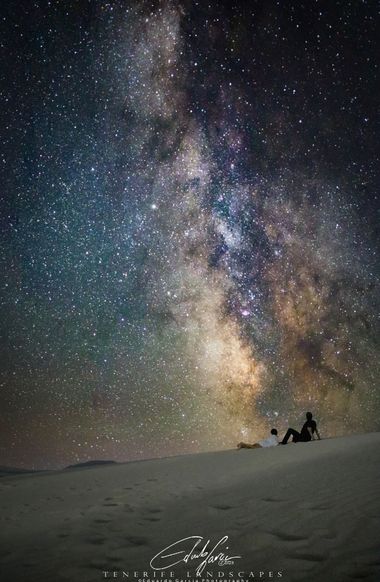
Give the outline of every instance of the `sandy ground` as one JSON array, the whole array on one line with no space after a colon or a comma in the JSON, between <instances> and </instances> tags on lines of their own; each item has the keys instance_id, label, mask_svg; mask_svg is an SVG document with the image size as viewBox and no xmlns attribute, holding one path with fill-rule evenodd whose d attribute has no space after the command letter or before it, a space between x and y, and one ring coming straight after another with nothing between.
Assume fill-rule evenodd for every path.
<instances>
[{"instance_id":1,"label":"sandy ground","mask_svg":"<svg viewBox=\"0 0 380 582\"><path fill-rule=\"evenodd\" d=\"M235 450L55 472L6 476L0 480L1 533L0 538L0 581L87 582L105 580L103 571L117 572L107 579L135 580L142 580L144 571L149 579L194 579L197 566L206 558L192 559L162 571L150 568L150 560L170 544L191 536L203 537L210 551L225 536L230 537L223 546L224 554L242 556L229 565L207 564L200 579L226 579L343 582L354 580L380 581L380 432L262 450ZM193 548L191 539L174 548L185 550L180 559ZM154 566L170 565L176 558L156 559Z\"/></svg>"}]
</instances>

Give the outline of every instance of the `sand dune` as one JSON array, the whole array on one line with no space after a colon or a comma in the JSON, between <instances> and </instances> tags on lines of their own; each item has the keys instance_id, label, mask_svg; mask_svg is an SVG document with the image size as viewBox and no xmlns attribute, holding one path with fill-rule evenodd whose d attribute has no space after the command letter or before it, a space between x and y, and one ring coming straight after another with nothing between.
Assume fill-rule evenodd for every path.
<instances>
[{"instance_id":1,"label":"sand dune","mask_svg":"<svg viewBox=\"0 0 380 582\"><path fill-rule=\"evenodd\" d=\"M36 471L6 466L0 466L0 477L14 475L18 474L35 473Z\"/></svg>"},{"instance_id":2,"label":"sand dune","mask_svg":"<svg viewBox=\"0 0 380 582\"><path fill-rule=\"evenodd\" d=\"M204 579L232 579L341 582L353 580L380 581L380 513L379 480L380 433L375 433L260 450L225 451L122 464L80 467L67 471L6 476L1 479L1 581L51 581L90 582L103 580L102 570L117 572L117 579L123 579L122 572L129 572L129 580L142 579L145 571L151 580L154 574L168 578L171 571L177 579L194 579L196 567L206 558L193 559L163 571L153 570L149 565L152 558L169 545L190 536L201 536L210 543L207 549L211 550L223 536L230 536L222 550L230 556L240 555L233 565L207 564L202 573ZM157 557L153 564L160 567L175 560ZM194 540L189 540L174 549L191 549Z\"/></svg>"},{"instance_id":3,"label":"sand dune","mask_svg":"<svg viewBox=\"0 0 380 582\"><path fill-rule=\"evenodd\" d=\"M90 460L92 461L88 461L67 466L64 470L69 470L81 468L91 468L89 467L108 465L112 465L116 464L116 462L111 460Z\"/></svg>"}]
</instances>

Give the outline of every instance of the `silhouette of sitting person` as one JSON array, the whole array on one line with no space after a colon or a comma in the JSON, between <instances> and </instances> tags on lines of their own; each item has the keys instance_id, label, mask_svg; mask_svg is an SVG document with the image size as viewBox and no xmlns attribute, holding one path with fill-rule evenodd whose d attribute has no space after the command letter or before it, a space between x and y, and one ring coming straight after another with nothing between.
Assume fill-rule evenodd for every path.
<instances>
[{"instance_id":1,"label":"silhouette of sitting person","mask_svg":"<svg viewBox=\"0 0 380 582\"><path fill-rule=\"evenodd\" d=\"M279 444L286 445L291 435L293 442L307 442L315 439L315 433L320 441L320 435L318 431L316 421L312 419L313 416L311 412L306 412L306 421L303 426L300 432L292 428L288 429L283 439Z\"/></svg>"},{"instance_id":2,"label":"silhouette of sitting person","mask_svg":"<svg viewBox=\"0 0 380 582\"><path fill-rule=\"evenodd\" d=\"M247 448L251 449L258 448L266 448L276 446L279 444L278 441L278 432L274 427L271 431L271 436L266 439L264 439L253 444L249 444L242 442L238 443L237 447L238 449Z\"/></svg>"}]
</instances>

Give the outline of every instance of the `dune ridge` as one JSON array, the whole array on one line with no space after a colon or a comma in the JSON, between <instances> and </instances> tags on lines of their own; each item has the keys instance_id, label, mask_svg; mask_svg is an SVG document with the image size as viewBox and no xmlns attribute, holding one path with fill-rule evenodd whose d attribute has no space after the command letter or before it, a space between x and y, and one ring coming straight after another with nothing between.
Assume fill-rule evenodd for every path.
<instances>
[{"instance_id":1,"label":"dune ridge","mask_svg":"<svg viewBox=\"0 0 380 582\"><path fill-rule=\"evenodd\" d=\"M0 560L3 580L92 582L104 579L101 572L129 572L129 580L133 580L132 572L152 572L150 560L170 544L191 536L200 536L214 545L224 536L228 535L229 555L241 555L234 565L208 564L206 570L217 579L217 572L246 573L253 580L281 579L286 581L339 582L380 579L380 502L378 492L380 481L379 456L380 432L258 450L233 450L165 458L134 463L89 465L72 470L4 476L0 482L1 506ZM170 569L178 579L189 571L190 580L201 560L182 563Z\"/></svg>"}]
</instances>

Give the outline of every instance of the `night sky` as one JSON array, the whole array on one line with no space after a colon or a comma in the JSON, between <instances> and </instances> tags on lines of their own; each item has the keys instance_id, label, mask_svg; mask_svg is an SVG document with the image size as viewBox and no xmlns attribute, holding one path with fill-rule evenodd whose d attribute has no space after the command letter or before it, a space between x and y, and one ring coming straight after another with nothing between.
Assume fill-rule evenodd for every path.
<instances>
[{"instance_id":1,"label":"night sky","mask_svg":"<svg viewBox=\"0 0 380 582\"><path fill-rule=\"evenodd\" d=\"M289 423L298 429L306 410L314 411L322 437L380 429L379 350L379 100L379 4L375 1L140 1L6 0L1 3L0 135L1 139L0 420L0 464L36 468L53 468L91 459L127 460L234 447L239 440L262 438L275 425L281 432Z\"/></svg>"}]
</instances>

